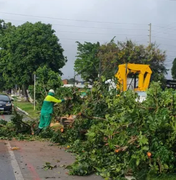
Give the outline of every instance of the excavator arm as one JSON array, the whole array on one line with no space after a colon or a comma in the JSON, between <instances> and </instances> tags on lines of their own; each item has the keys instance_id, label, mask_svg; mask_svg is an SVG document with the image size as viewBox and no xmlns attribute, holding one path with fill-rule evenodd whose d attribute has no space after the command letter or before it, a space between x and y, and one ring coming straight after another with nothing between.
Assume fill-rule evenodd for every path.
<instances>
[{"instance_id":1,"label":"excavator arm","mask_svg":"<svg viewBox=\"0 0 176 180\"><path fill-rule=\"evenodd\" d=\"M122 91L126 91L127 89L127 78L129 73L136 74L138 74L138 88L135 89L135 91L146 91L149 85L152 72L149 66L150 65L138 64L122 64L118 66L118 71L115 76L118 80L117 89L120 89Z\"/></svg>"}]
</instances>

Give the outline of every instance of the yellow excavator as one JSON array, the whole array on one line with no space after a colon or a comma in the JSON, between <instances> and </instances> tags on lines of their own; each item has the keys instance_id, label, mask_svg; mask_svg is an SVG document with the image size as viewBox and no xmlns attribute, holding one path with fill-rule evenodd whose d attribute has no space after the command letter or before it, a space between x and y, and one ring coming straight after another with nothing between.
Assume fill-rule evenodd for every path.
<instances>
[{"instance_id":1,"label":"yellow excavator","mask_svg":"<svg viewBox=\"0 0 176 180\"><path fill-rule=\"evenodd\" d=\"M117 89L119 89L121 92L124 91L128 90L128 75L130 75L134 77L134 91L138 93L140 97L144 96L146 97L146 93L145 92L148 88L150 83L150 79L151 77L152 71L149 65L141 64L134 64L129 63L125 64L122 64L118 66L118 71L115 75L115 76L118 80ZM138 75L138 84L136 81ZM142 98L145 99L144 97Z\"/></svg>"}]
</instances>

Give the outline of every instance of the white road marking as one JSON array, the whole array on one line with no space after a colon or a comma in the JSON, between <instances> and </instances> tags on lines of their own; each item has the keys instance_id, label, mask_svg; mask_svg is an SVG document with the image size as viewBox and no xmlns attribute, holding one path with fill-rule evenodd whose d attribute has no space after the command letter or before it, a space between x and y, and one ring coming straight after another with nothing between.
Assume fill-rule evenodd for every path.
<instances>
[{"instance_id":1,"label":"white road marking","mask_svg":"<svg viewBox=\"0 0 176 180\"><path fill-rule=\"evenodd\" d=\"M11 164L13 169L14 175L16 179L17 180L24 180L24 179L21 172L20 168L16 159L14 153L11 149L11 146L9 142L7 140L6 145L8 149L9 155L10 153L11 160Z\"/></svg>"}]
</instances>

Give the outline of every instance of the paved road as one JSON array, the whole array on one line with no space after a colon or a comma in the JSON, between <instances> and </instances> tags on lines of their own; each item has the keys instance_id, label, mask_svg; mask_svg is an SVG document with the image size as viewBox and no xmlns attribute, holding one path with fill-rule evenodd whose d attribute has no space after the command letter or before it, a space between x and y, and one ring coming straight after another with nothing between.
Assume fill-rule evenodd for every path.
<instances>
[{"instance_id":1,"label":"paved road","mask_svg":"<svg viewBox=\"0 0 176 180\"><path fill-rule=\"evenodd\" d=\"M0 115L0 119L7 120L5 121L10 121L10 120L12 116L13 115L2 114L4 115Z\"/></svg>"},{"instance_id":2,"label":"paved road","mask_svg":"<svg viewBox=\"0 0 176 180\"><path fill-rule=\"evenodd\" d=\"M56 146L51 146L50 142L39 142L35 141L31 142L23 141L4 141L0 140L0 180L46 180L44 179L51 180L55 179L66 180L104 180L99 176L94 175L88 176L68 176L68 170L63 167L73 163L75 158L71 153L65 152L65 148L60 147ZM46 162L50 162L52 166L56 165L55 169L49 170L45 170L43 167ZM11 150L12 147L18 147L18 150Z\"/></svg>"},{"instance_id":3,"label":"paved road","mask_svg":"<svg viewBox=\"0 0 176 180\"><path fill-rule=\"evenodd\" d=\"M9 122L11 119L12 115L5 114L1 114L0 116L0 120L1 119L5 120ZM24 121L31 120L29 117L22 113L23 115L23 119Z\"/></svg>"},{"instance_id":4,"label":"paved road","mask_svg":"<svg viewBox=\"0 0 176 180\"><path fill-rule=\"evenodd\" d=\"M0 179L3 180L16 180L15 176L14 175L13 169L11 163L11 158L10 154L9 154L7 149L6 144L5 142L0 142L0 174L1 178Z\"/></svg>"}]
</instances>

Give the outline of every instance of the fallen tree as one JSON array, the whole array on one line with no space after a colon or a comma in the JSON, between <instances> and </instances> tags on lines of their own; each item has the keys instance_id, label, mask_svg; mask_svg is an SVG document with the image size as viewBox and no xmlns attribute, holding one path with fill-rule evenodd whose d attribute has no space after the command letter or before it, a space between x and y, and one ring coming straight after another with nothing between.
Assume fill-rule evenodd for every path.
<instances>
[{"instance_id":1,"label":"fallen tree","mask_svg":"<svg viewBox=\"0 0 176 180\"><path fill-rule=\"evenodd\" d=\"M107 179L125 179L125 175L132 175L138 180L144 180L153 175L157 175L171 173L175 172L176 168L176 144L176 96L175 91L170 89L162 90L159 83L153 83L147 93L147 100L141 103L136 101L137 95L133 91L129 91L119 94L115 91L109 93L106 87L96 83L91 91L87 92L87 96L83 98L80 98L80 93L74 88L67 92L59 90L56 92L57 96L65 96L72 97L72 99L55 107L56 116L60 117L70 115L78 115L74 121L74 122L62 128L54 129L49 128L43 131L40 135L41 138L48 138L53 142L69 146L68 150L77 154L77 157L75 163L68 167L71 175L87 175L95 172L103 177Z\"/></svg>"}]
</instances>

